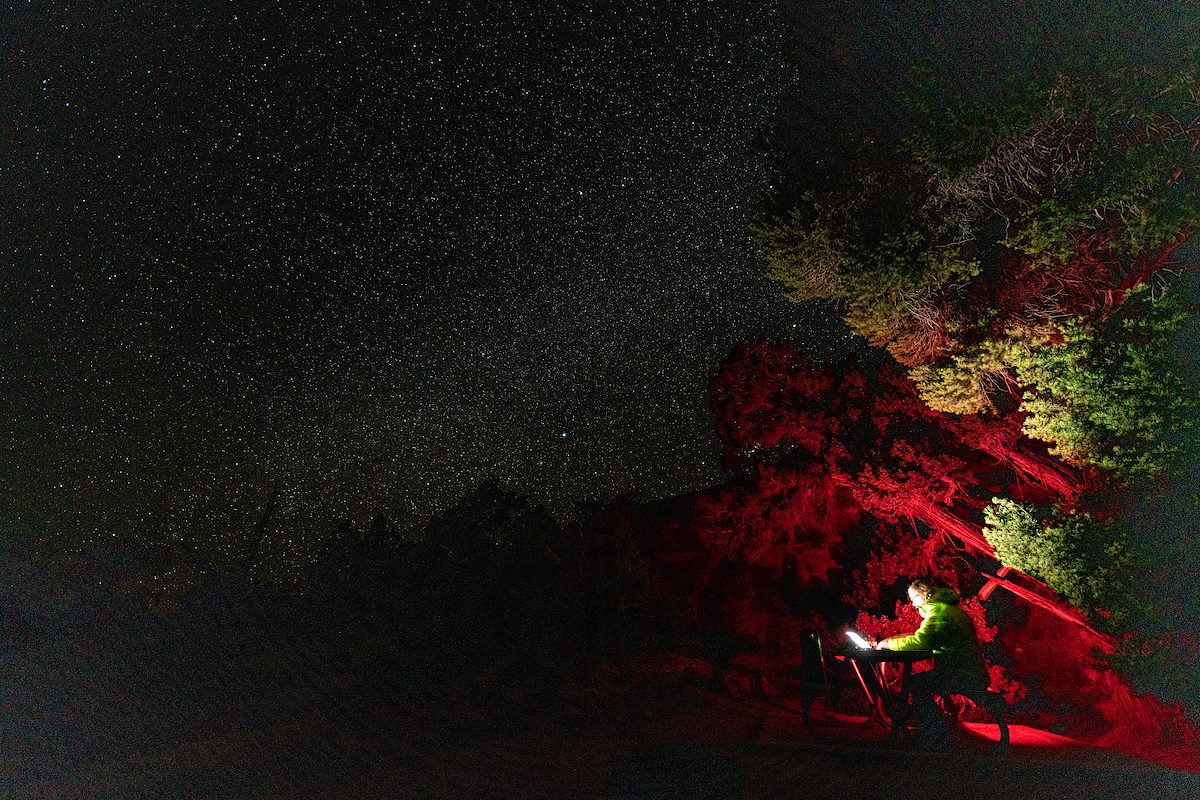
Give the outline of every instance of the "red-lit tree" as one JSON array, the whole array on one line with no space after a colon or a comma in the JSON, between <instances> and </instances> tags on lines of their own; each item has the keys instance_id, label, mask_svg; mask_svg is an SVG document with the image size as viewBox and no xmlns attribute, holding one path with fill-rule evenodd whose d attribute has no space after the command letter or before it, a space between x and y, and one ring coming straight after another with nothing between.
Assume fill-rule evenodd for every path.
<instances>
[{"instance_id":1,"label":"red-lit tree","mask_svg":"<svg viewBox=\"0 0 1200 800\"><path fill-rule=\"evenodd\" d=\"M801 581L834 581L863 613L858 624L871 632L892 633L885 598L896 582L921 572L961 588L983 629L982 605L1003 588L1043 627L1064 626L1081 652L1115 653L1123 674L1172 701L1189 701L1171 682L1200 662L1168 618L1169 604L1146 602L1131 586L1152 576L1156 563L1129 529L1126 509L1168 477L1187 445L1195 394L1178 376L1170 344L1188 316L1164 294L1176 254L1200 223L1200 185L1193 174L1200 142L1200 85L1192 62L1158 70L1127 66L1031 81L1001 105L967 104L929 115L889 156L856 168L840 188L802 194L799 203L772 206L756 224L773 276L799 301L827 297L841 301L849 327L892 355L897 365L868 373L854 363L814 366L785 343L754 342L737 346L711 385L712 406L726 466L741 477L732 485L698 499L691 523L709 553L698 587L729 559L794 571ZM1117 709L1138 720L1150 715L1104 661L1092 661L1086 675L1110 724ZM1010 629L997 639L1025 653ZM1138 669L1156 657L1166 670ZM1027 656L1013 660L1017 669L1033 669Z\"/></svg>"},{"instance_id":2,"label":"red-lit tree","mask_svg":"<svg viewBox=\"0 0 1200 800\"><path fill-rule=\"evenodd\" d=\"M853 362L815 368L787 343L757 342L739 345L712 383L712 407L729 467L752 470L749 484L703 496L697 503L696 527L716 559L734 556L772 565L781 562L787 531L803 528L831 530L826 521L840 502L839 522L864 511L883 521L917 523L952 540L975 556L994 557L995 553L982 532L981 510L992 494L1012 485L1017 496L1055 497L1076 487L1066 467L1054 464L1034 446L1027 449L999 433L996 441L982 435L975 420L966 423L925 406L912 383L890 368L870 377ZM1087 625L1078 613L1048 593L1031 590L1028 598L1064 618ZM795 497L824 497L824 507L795 501ZM1017 585L1017 573L993 578L1003 585ZM837 544L835 533L823 538L826 553ZM1036 492L1027 487L1038 478L1045 479Z\"/></svg>"}]
</instances>

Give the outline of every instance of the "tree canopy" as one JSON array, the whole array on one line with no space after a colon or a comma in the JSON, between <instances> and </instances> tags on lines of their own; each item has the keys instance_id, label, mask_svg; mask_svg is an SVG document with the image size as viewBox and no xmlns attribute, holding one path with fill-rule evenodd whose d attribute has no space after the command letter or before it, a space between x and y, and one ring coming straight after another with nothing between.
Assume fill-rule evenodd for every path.
<instances>
[{"instance_id":1,"label":"tree canopy","mask_svg":"<svg viewBox=\"0 0 1200 800\"><path fill-rule=\"evenodd\" d=\"M946 540L965 552L988 588L1002 586L1086 630L1137 687L1177 699L1164 677L1200 666L1200 647L1179 632L1200 622L1200 607L1172 620L1181 608L1135 591L1160 561L1133 523L1129 510L1170 481L1192 447L1198 393L1186 380L1173 342L1194 314L1180 299L1183 247L1200 225L1200 64L1194 48L1176 52L1171 63L1137 64L1109 53L1071 60L1009 83L995 97L947 97L940 86L911 98L911 129L846 165L839 181L787 187L765 202L752 227L764 248L768 274L795 301L837 300L850 329L889 353L897 364L876 376L851 365L813 366L783 346L760 343L736 350L713 385L713 403L728 462L749 469L748 495L788 479L809 486L822 479L838 486L858 512L880 521L856 568L847 559L849 528L826 532L821 559L842 558L844 580L878 581L895 571L881 565L909 551L908 561L967 580L938 559ZM725 544L760 558L771 515L758 511ZM887 525L908 521L929 537L925 546L900 545ZM1147 659L1169 659L1172 669L1144 669ZM862 600L876 591L859 586L846 591Z\"/></svg>"}]
</instances>

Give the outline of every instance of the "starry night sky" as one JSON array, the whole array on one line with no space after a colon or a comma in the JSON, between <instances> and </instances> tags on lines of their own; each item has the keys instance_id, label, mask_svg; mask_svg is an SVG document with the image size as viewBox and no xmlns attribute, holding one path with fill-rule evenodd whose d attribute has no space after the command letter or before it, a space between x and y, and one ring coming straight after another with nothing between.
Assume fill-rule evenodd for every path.
<instances>
[{"instance_id":1,"label":"starry night sky","mask_svg":"<svg viewBox=\"0 0 1200 800\"><path fill-rule=\"evenodd\" d=\"M484 478L496 477L568 516L574 504L628 491L644 499L669 496L719 482L718 448L706 407L706 384L733 343L760 335L792 338L819 360L856 348L833 308L793 306L762 276L762 256L746 229L751 207L778 178L762 142L782 143L801 172L858 142L897 114L894 77L926 38L994 28L1005 12L982 10L974 22L856 4L650 2L318 4L94 4L86 10L31 0L4 4L0 41L8 80L3 83L0 313L6 342L0 353L0 500L14 525L37 536L136 535L152 540L180 536L236 553L275 484L281 488L282 546L302 554L337 521L386 513L412 534Z\"/></svg>"},{"instance_id":2,"label":"starry night sky","mask_svg":"<svg viewBox=\"0 0 1200 800\"><path fill-rule=\"evenodd\" d=\"M766 280L746 229L748 209L772 178L752 144L790 80L779 57L783 30L773 6L687 4L671 9L649 2L506 5L427 3L350 10L290 3L263 9L216 3L150 8L102 4L87 11L32 1L7 5L1 32L8 71L2 176L5 197L3 294L4 502L17 523L33 533L75 537L93 531L217 540L249 529L275 483L297 540L323 533L340 518L387 513L412 529L491 475L567 514L574 503L626 491L655 498L710 484L720 478L705 398L706 381L735 340L794 332L797 313ZM835 345L825 331L805 328L814 346Z\"/></svg>"}]
</instances>

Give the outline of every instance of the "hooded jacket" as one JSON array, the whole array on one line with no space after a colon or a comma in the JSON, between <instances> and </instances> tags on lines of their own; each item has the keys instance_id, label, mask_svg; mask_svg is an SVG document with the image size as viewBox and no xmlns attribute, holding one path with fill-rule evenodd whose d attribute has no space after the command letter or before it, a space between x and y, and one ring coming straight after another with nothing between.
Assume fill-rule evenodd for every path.
<instances>
[{"instance_id":1,"label":"hooded jacket","mask_svg":"<svg viewBox=\"0 0 1200 800\"><path fill-rule=\"evenodd\" d=\"M932 650L935 656L935 668L949 676L953 675L964 681L987 687L989 679L974 623L960 606L958 593L946 587L931 588L925 603L917 609L924 619L919 629L911 635L890 638L880 643L880 649L903 650Z\"/></svg>"}]
</instances>

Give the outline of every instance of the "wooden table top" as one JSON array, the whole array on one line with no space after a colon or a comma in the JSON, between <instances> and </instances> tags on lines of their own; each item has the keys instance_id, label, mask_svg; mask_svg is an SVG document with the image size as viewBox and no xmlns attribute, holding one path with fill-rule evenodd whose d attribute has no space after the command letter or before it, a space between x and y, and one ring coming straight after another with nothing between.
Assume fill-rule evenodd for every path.
<instances>
[{"instance_id":1,"label":"wooden table top","mask_svg":"<svg viewBox=\"0 0 1200 800\"><path fill-rule=\"evenodd\" d=\"M835 651L834 656L848 658L857 661L911 663L933 658L934 652L927 650L897 650L857 648L845 648Z\"/></svg>"}]
</instances>

